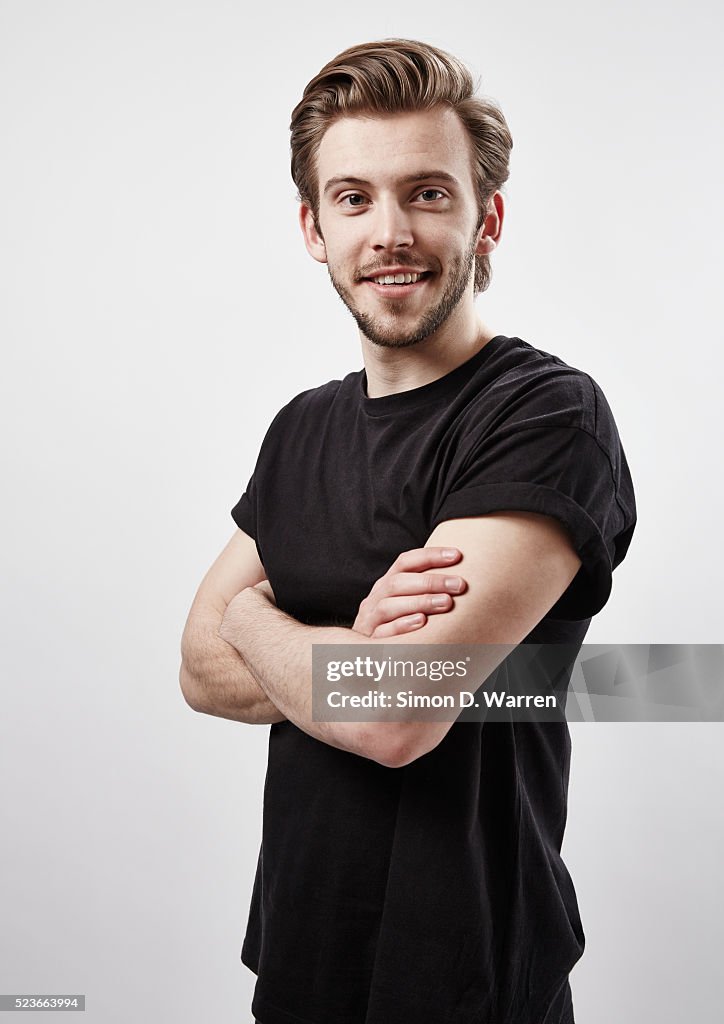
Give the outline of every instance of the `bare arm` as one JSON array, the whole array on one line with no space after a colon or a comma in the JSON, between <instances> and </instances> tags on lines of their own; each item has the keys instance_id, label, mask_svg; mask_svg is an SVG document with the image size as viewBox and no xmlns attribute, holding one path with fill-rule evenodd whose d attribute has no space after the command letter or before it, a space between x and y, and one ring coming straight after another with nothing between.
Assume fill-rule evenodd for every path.
<instances>
[{"instance_id":1,"label":"bare arm","mask_svg":"<svg viewBox=\"0 0 724 1024\"><path fill-rule=\"evenodd\" d=\"M180 685L187 703L196 711L250 724L268 724L285 720L285 716L263 690L243 657L219 632L226 609L237 594L265 580L265 572L252 539L238 529L202 580L190 611L182 639ZM366 636L389 637L419 629L427 620L427 616L447 612L454 604L444 585L450 574L431 578L423 574L436 567L451 566L460 559L460 551L426 548L403 553L362 603L353 629ZM465 589L465 581L460 579L455 594Z\"/></svg>"},{"instance_id":2,"label":"bare arm","mask_svg":"<svg viewBox=\"0 0 724 1024\"><path fill-rule=\"evenodd\" d=\"M228 605L220 633L247 658L262 687L291 721L308 734L341 749L368 757L390 767L401 767L437 746L453 723L425 722L314 722L312 718L311 679L311 643L359 644L475 643L493 645L517 645L549 611L573 579L581 563L564 528L552 518L531 513L512 512L448 521L435 528L429 543L455 547L464 553L460 568L469 586L448 613L429 618L424 626L407 635L379 639L336 627L311 627L300 624L275 608L255 587L243 591ZM500 657L488 666L492 672Z\"/></svg>"},{"instance_id":3,"label":"bare arm","mask_svg":"<svg viewBox=\"0 0 724 1024\"><path fill-rule=\"evenodd\" d=\"M251 724L268 724L282 721L286 718L262 689L239 652L219 636L219 628L228 605L239 592L265 579L265 572L257 553L254 541L238 529L209 570L200 585L190 610L181 641L181 664L179 680L183 694L188 704L197 711Z\"/></svg>"}]
</instances>

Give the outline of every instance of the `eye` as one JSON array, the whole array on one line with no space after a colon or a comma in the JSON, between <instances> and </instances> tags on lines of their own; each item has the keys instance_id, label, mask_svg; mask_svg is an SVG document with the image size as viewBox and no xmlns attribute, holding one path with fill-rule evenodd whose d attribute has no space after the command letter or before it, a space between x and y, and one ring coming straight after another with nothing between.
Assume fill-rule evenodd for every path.
<instances>
[{"instance_id":1,"label":"eye","mask_svg":"<svg viewBox=\"0 0 724 1024\"><path fill-rule=\"evenodd\" d=\"M364 196L360 194L354 193L342 197L341 202L345 205L355 208L362 206L366 200Z\"/></svg>"},{"instance_id":2,"label":"eye","mask_svg":"<svg viewBox=\"0 0 724 1024\"><path fill-rule=\"evenodd\" d=\"M419 193L419 197L425 202L431 202L439 197L444 199L444 194L441 190L430 188Z\"/></svg>"}]
</instances>

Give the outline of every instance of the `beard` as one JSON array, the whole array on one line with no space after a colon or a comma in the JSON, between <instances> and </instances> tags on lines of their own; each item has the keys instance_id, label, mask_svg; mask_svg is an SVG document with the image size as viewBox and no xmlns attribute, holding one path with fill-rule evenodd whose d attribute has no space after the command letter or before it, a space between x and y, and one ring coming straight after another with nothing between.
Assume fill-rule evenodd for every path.
<instances>
[{"instance_id":1,"label":"beard","mask_svg":"<svg viewBox=\"0 0 724 1024\"><path fill-rule=\"evenodd\" d=\"M360 331L373 344L387 348L403 348L417 345L435 333L448 319L460 302L469 284L473 270L478 228L466 253L455 257L451 264L449 280L442 295L436 304L422 314L416 324L405 333L389 321L397 314L404 315L406 299L389 300L390 312L387 318L376 317L372 314L363 312L356 307L350 290L336 277L330 263L326 266L332 283L340 298L355 320ZM407 254L397 254L396 261L399 265L419 266L420 261Z\"/></svg>"}]
</instances>

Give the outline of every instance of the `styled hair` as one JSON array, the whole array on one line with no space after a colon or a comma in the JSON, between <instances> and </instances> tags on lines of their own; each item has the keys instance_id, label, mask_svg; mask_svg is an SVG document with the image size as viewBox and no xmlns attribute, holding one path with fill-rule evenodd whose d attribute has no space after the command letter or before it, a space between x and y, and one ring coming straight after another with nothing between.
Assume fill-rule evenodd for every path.
<instances>
[{"instance_id":1,"label":"styled hair","mask_svg":"<svg viewBox=\"0 0 724 1024\"><path fill-rule=\"evenodd\" d=\"M473 171L478 195L479 227L483 222L490 198L508 180L510 152L514 143L502 112L493 99L475 96L475 85L467 67L455 57L431 45L413 40L395 38L353 46L329 61L308 84L291 117L291 173L298 190L298 199L309 206L318 224L319 188L316 158L323 135L333 122L344 116L381 115L424 110L444 105L453 109L461 120L470 141ZM475 294L488 288L491 275L489 256L475 255Z\"/></svg>"}]
</instances>

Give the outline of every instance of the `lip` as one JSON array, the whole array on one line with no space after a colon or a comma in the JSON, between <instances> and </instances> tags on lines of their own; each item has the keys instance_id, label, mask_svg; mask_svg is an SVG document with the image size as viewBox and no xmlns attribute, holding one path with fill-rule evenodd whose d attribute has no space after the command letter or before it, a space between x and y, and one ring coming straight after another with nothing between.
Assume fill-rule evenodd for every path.
<instances>
[{"instance_id":1,"label":"lip","mask_svg":"<svg viewBox=\"0 0 724 1024\"><path fill-rule=\"evenodd\" d=\"M406 274L418 274L429 273L429 271L424 268L417 268L409 266L394 266L375 270L372 274L365 276L364 280L368 280L372 277L377 277L385 275Z\"/></svg>"},{"instance_id":2,"label":"lip","mask_svg":"<svg viewBox=\"0 0 724 1024\"><path fill-rule=\"evenodd\" d=\"M379 295L388 299L401 298L411 295L416 291L425 287L430 278L424 278L414 283L386 285L380 285L370 279L365 279L362 283L370 287Z\"/></svg>"}]
</instances>

